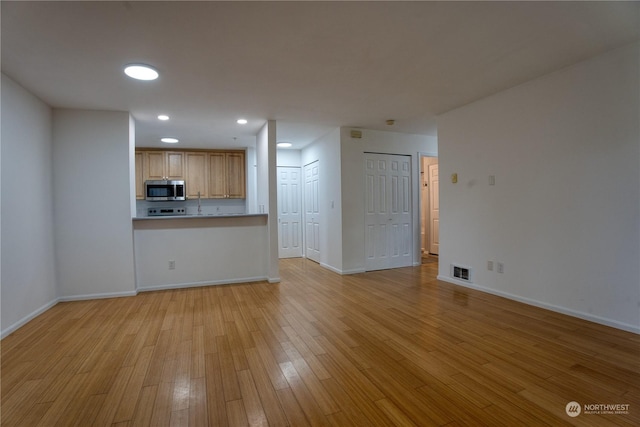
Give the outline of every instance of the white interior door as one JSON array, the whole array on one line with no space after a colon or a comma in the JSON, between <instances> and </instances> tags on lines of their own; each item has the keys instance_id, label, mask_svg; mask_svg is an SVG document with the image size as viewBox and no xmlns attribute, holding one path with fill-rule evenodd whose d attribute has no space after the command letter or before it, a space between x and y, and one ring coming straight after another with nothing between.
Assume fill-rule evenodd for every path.
<instances>
[{"instance_id":1,"label":"white interior door","mask_svg":"<svg viewBox=\"0 0 640 427\"><path fill-rule=\"evenodd\" d=\"M305 257L319 263L320 261L320 231L321 219L319 207L319 162L317 161L304 166L304 177L305 181L304 192L304 211L305 233Z\"/></svg>"},{"instance_id":2,"label":"white interior door","mask_svg":"<svg viewBox=\"0 0 640 427\"><path fill-rule=\"evenodd\" d=\"M438 164L430 164L428 167L429 206L429 252L433 254L439 254L439 191L438 168Z\"/></svg>"},{"instance_id":3,"label":"white interior door","mask_svg":"<svg viewBox=\"0 0 640 427\"><path fill-rule=\"evenodd\" d=\"M303 252L302 235L302 202L301 198L302 190L301 168L297 167L277 167L278 179L278 225L279 247L279 258L283 258L302 257Z\"/></svg>"},{"instance_id":4,"label":"white interior door","mask_svg":"<svg viewBox=\"0 0 640 427\"><path fill-rule=\"evenodd\" d=\"M365 240L366 261L365 266L367 271L411 266L413 261L412 250L413 233L412 222L411 193L411 157L407 156L366 153L365 158L366 199L365 220L366 231Z\"/></svg>"}]
</instances>

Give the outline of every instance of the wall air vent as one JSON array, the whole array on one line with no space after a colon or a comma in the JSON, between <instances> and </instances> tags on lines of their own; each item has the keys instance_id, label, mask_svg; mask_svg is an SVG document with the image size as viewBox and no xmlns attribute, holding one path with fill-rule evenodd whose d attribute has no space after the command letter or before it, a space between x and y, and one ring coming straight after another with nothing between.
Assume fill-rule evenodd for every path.
<instances>
[{"instance_id":1,"label":"wall air vent","mask_svg":"<svg viewBox=\"0 0 640 427\"><path fill-rule=\"evenodd\" d=\"M471 272L470 268L465 267L456 265L451 265L451 274L454 278L470 282L471 280Z\"/></svg>"}]
</instances>

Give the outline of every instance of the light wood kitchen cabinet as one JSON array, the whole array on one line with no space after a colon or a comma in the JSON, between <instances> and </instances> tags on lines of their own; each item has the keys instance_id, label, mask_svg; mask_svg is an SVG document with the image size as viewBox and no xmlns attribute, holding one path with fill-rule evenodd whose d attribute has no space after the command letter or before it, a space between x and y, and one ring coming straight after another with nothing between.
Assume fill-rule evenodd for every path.
<instances>
[{"instance_id":1,"label":"light wood kitchen cabinet","mask_svg":"<svg viewBox=\"0 0 640 427\"><path fill-rule=\"evenodd\" d=\"M245 151L202 150L182 151L144 150L136 151L136 198L144 199L144 181L149 180L185 180L186 188L186 195L188 199L196 199L199 191L202 198L235 198L242 199L246 198L246 176Z\"/></svg>"},{"instance_id":2,"label":"light wood kitchen cabinet","mask_svg":"<svg viewBox=\"0 0 640 427\"><path fill-rule=\"evenodd\" d=\"M207 186L208 182L207 175L207 152L185 152L185 173L186 196L190 199L197 199L199 194L201 198L207 198L208 196Z\"/></svg>"},{"instance_id":3,"label":"light wood kitchen cabinet","mask_svg":"<svg viewBox=\"0 0 640 427\"><path fill-rule=\"evenodd\" d=\"M244 152L210 152L208 159L208 198L246 198L246 181L245 176L246 172Z\"/></svg>"},{"instance_id":4,"label":"light wood kitchen cabinet","mask_svg":"<svg viewBox=\"0 0 640 427\"><path fill-rule=\"evenodd\" d=\"M144 162L144 156L142 152L135 152L135 183L136 199L145 199L144 188L144 182L145 180L143 172L144 168L143 166Z\"/></svg>"},{"instance_id":5,"label":"light wood kitchen cabinet","mask_svg":"<svg viewBox=\"0 0 640 427\"><path fill-rule=\"evenodd\" d=\"M221 152L208 154L208 198L225 198L227 193L226 190L226 180L225 176L226 172L225 161L225 153Z\"/></svg>"},{"instance_id":6,"label":"light wood kitchen cabinet","mask_svg":"<svg viewBox=\"0 0 640 427\"><path fill-rule=\"evenodd\" d=\"M246 177L245 154L244 152L235 152L231 153L227 153L226 156L227 174L228 198L238 198L242 199L246 198Z\"/></svg>"},{"instance_id":7,"label":"light wood kitchen cabinet","mask_svg":"<svg viewBox=\"0 0 640 427\"><path fill-rule=\"evenodd\" d=\"M171 151L143 151L143 172L144 180L180 180L184 179L184 153Z\"/></svg>"}]
</instances>

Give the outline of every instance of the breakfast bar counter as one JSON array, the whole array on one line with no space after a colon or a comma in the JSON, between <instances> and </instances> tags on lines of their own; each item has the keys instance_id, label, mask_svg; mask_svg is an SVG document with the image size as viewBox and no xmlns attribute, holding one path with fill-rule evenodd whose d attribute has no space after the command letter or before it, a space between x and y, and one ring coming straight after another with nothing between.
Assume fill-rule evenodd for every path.
<instances>
[{"instance_id":1,"label":"breakfast bar counter","mask_svg":"<svg viewBox=\"0 0 640 427\"><path fill-rule=\"evenodd\" d=\"M136 279L136 287L138 291L166 289L185 287L238 283L267 280L268 274L268 214L234 214L232 215L203 215L140 217L132 218L133 224Z\"/></svg>"}]
</instances>

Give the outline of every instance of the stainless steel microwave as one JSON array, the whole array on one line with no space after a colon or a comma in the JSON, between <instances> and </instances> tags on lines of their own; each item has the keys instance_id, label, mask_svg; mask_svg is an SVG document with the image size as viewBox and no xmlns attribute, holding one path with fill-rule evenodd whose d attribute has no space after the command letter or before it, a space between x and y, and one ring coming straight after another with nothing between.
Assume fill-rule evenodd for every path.
<instances>
[{"instance_id":1,"label":"stainless steel microwave","mask_svg":"<svg viewBox=\"0 0 640 427\"><path fill-rule=\"evenodd\" d=\"M145 199L148 201L182 201L186 200L185 195L185 181L181 180L149 180L145 182Z\"/></svg>"}]
</instances>

